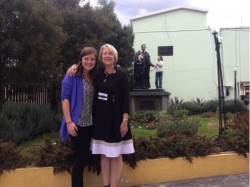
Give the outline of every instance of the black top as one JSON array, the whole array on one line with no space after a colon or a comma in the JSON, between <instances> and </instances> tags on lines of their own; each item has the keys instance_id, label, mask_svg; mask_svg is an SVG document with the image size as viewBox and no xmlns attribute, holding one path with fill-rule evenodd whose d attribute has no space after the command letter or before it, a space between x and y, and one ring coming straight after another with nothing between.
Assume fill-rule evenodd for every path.
<instances>
[{"instance_id":1,"label":"black top","mask_svg":"<svg viewBox=\"0 0 250 187\"><path fill-rule=\"evenodd\" d=\"M104 69L101 69L98 74L95 81L95 91L93 111L94 111L94 132L93 139L98 140L103 140L110 143L119 142L125 140L131 139L131 133L130 128L126 135L122 139L120 132L120 126L122 122L123 117L123 113L129 113L129 85L127 75L119 69L116 69L116 72L111 74L105 73Z\"/></svg>"}]
</instances>

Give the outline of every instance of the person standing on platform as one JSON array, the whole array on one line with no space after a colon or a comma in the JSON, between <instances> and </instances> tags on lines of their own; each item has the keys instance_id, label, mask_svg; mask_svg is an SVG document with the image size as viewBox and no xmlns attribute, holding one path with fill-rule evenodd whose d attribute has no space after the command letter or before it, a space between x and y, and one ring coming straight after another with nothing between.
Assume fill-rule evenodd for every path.
<instances>
[{"instance_id":1,"label":"person standing on platform","mask_svg":"<svg viewBox=\"0 0 250 187\"><path fill-rule=\"evenodd\" d=\"M156 73L155 74L155 83L156 89L162 89L162 85L163 71L162 69L163 65L163 58L162 56L158 56L156 65L155 66Z\"/></svg>"}]
</instances>

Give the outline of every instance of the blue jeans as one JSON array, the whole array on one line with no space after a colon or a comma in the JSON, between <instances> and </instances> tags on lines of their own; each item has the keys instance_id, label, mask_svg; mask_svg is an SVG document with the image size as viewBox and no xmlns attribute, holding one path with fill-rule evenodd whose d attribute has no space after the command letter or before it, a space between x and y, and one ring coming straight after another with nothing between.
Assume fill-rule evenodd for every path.
<instances>
[{"instance_id":1,"label":"blue jeans","mask_svg":"<svg viewBox=\"0 0 250 187\"><path fill-rule=\"evenodd\" d=\"M160 72L156 72L155 77L155 83L156 89L159 89L160 88L161 90L162 86L162 81L163 73L161 70Z\"/></svg>"}]
</instances>

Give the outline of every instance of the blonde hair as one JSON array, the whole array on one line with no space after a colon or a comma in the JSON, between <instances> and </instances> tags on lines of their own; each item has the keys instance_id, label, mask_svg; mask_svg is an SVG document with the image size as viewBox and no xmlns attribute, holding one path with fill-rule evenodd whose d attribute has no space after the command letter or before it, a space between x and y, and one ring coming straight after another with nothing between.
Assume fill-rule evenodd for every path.
<instances>
[{"instance_id":1,"label":"blonde hair","mask_svg":"<svg viewBox=\"0 0 250 187\"><path fill-rule=\"evenodd\" d=\"M110 44L105 44L101 46L99 53L99 61L102 62L102 53L104 48L107 47L110 49L113 54L115 58L115 64L118 60L118 53L114 46L113 46Z\"/></svg>"}]
</instances>

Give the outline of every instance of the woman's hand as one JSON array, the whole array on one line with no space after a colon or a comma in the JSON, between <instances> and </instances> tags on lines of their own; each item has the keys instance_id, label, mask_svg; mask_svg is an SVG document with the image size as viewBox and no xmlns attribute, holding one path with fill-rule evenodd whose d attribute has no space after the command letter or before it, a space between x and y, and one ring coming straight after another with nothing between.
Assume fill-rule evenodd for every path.
<instances>
[{"instance_id":1,"label":"woman's hand","mask_svg":"<svg viewBox=\"0 0 250 187\"><path fill-rule=\"evenodd\" d=\"M125 121L123 120L121 125L120 128L121 137L124 137L128 131L128 121Z\"/></svg>"},{"instance_id":2,"label":"woman's hand","mask_svg":"<svg viewBox=\"0 0 250 187\"><path fill-rule=\"evenodd\" d=\"M74 64L70 67L69 67L66 73L66 75L70 76L74 76L78 67L78 65Z\"/></svg>"},{"instance_id":3,"label":"woman's hand","mask_svg":"<svg viewBox=\"0 0 250 187\"><path fill-rule=\"evenodd\" d=\"M70 135L74 137L78 135L77 134L78 129L74 122L71 122L67 124L67 129Z\"/></svg>"}]
</instances>

